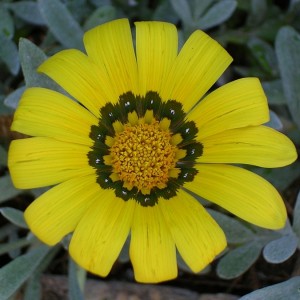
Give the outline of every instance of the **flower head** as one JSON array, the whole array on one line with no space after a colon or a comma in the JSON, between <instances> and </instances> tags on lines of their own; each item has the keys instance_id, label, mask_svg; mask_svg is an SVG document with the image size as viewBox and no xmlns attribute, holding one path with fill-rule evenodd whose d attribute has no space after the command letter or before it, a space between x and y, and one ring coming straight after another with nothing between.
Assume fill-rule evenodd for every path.
<instances>
[{"instance_id":1,"label":"flower head","mask_svg":"<svg viewBox=\"0 0 300 300\"><path fill-rule=\"evenodd\" d=\"M60 93L40 87L29 88L24 92L11 129L33 137L12 142L9 153L9 166L14 184L21 189L55 185L31 204L25 212L25 219L35 235L50 246L56 244L67 234L73 232L69 248L70 254L77 263L93 273L105 276L109 273L130 233L130 255L137 282L158 282L174 278L177 274L176 249L191 269L197 273L214 259L227 245L223 231L190 192L195 193L221 206L244 220L269 229L278 229L285 225L286 211L282 200L276 189L259 176L233 164L248 164L264 167L279 167L292 163L296 158L295 148L289 139L282 134L261 124L268 122L269 114L266 97L257 78L247 78L234 81L204 96L232 61L228 53L216 42L200 30L193 33L178 54L176 26L161 22L136 22L136 49L134 49L128 20L121 19L97 27L85 33L84 42L87 54L74 49L61 51L44 62L38 70L55 80L75 101Z\"/></svg>"}]
</instances>

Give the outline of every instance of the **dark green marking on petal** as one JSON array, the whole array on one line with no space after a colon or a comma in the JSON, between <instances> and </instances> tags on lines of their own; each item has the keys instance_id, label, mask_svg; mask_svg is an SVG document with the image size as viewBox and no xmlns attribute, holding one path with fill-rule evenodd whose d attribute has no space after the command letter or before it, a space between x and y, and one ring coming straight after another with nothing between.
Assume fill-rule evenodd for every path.
<instances>
[{"instance_id":1,"label":"dark green marking on petal","mask_svg":"<svg viewBox=\"0 0 300 300\"><path fill-rule=\"evenodd\" d=\"M197 170L193 168L196 158L202 155L203 149L203 145L195 140L198 130L194 122L185 120L186 116L181 103L174 100L163 101L157 92L150 91L143 97L134 95L131 91L120 95L118 102L114 104L108 103L100 109L100 117L98 125L91 126L90 137L94 142L88 155L88 163L96 170L97 183L104 189L113 189L116 196L126 201L130 199L135 199L141 206L153 206L157 204L159 198L170 199L177 195L177 191L187 182L192 181L197 173ZM186 150L187 155L176 163L176 167L181 169L177 179L170 177L165 188L161 188L155 187L151 189L150 194L145 195L135 187L130 190L124 187L124 181L112 181L111 176L114 168L110 165L106 165L103 157L110 154L110 147L105 144L106 136L115 137L115 131L113 127L113 123L118 121L124 124L128 123L128 113L135 111L139 118L143 118L147 110L153 111L153 115L158 122L166 118L171 121L170 128L171 133L176 134L180 134L183 140L177 147Z\"/></svg>"}]
</instances>

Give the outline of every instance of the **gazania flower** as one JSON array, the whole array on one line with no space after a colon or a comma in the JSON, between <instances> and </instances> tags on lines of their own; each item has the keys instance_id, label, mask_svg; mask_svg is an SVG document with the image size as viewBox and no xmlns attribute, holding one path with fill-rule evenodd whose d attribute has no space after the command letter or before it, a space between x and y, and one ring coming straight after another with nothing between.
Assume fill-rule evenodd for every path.
<instances>
[{"instance_id":1,"label":"gazania flower","mask_svg":"<svg viewBox=\"0 0 300 300\"><path fill-rule=\"evenodd\" d=\"M136 22L136 49L134 49L128 20L122 19L107 23L89 31L83 36L87 55L75 49L61 51L44 62L38 70L54 80L77 101L55 91L37 87L27 89L16 112L12 129L33 137L12 142L9 154L9 166L14 183L19 188L32 188L55 185L31 204L25 212L26 221L34 234L47 245L54 245L69 233L73 232L69 248L70 254L77 263L91 272L104 277L109 273L126 240L130 234L130 255L136 280L140 282L159 282L177 277L176 250L192 270L197 273L213 260L226 246L226 239L222 230L190 192L198 194L243 219L256 225L277 230L285 225L286 212L282 199L274 187L257 175L234 164L248 164L264 167L280 167L292 163L296 158L295 148L288 138L272 129L262 125L269 120L267 101L258 79L250 78L236 80L205 95L232 60L228 53L215 41L200 30L193 33L178 54L176 26L161 22Z\"/></svg>"}]
</instances>

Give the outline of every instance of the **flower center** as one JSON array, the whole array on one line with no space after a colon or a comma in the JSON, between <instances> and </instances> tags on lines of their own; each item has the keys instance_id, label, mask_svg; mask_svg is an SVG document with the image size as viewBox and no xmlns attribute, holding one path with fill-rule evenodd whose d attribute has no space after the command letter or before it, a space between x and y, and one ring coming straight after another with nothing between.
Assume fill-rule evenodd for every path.
<instances>
[{"instance_id":1,"label":"flower center","mask_svg":"<svg viewBox=\"0 0 300 300\"><path fill-rule=\"evenodd\" d=\"M124 183L127 188L131 189L135 186L144 194L150 194L150 190L154 187L165 188L168 180L170 170L175 167L176 161L176 147L170 143L171 135L170 131L161 130L157 121L155 121L151 124L141 124L134 126L128 124L124 126L124 131L117 134L114 139L116 141L110 149L110 153L113 170Z\"/></svg>"},{"instance_id":2,"label":"flower center","mask_svg":"<svg viewBox=\"0 0 300 300\"><path fill-rule=\"evenodd\" d=\"M143 97L128 92L120 96L117 103L108 103L100 109L99 124L91 126L90 137L94 142L88 155L89 165L95 169L97 183L104 189L113 189L116 196L126 201L133 199L143 206L153 206L157 204L160 198L169 199L176 196L177 192L185 183L193 180L197 172L194 166L198 157L202 155L202 145L195 140L198 130L194 122L186 120L186 115L182 108L182 104L174 100L162 101L158 93L150 91Z\"/></svg>"}]
</instances>

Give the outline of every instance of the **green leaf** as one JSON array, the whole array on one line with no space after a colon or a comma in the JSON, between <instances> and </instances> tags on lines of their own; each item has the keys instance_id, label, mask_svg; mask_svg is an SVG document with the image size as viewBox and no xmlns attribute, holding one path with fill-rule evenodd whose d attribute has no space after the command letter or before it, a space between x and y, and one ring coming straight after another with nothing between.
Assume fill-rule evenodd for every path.
<instances>
[{"instance_id":1,"label":"green leaf","mask_svg":"<svg viewBox=\"0 0 300 300\"><path fill-rule=\"evenodd\" d=\"M252 26L260 24L260 23L266 19L266 17L268 9L268 5L266 1L267 0L251 0L251 13L248 20L248 24L249 24Z\"/></svg>"},{"instance_id":2,"label":"green leaf","mask_svg":"<svg viewBox=\"0 0 300 300\"><path fill-rule=\"evenodd\" d=\"M196 22L196 26L202 29L203 30L205 30L218 25L222 23L231 17L237 6L237 2L233 0L225 0L218 2L209 9L206 14L202 17Z\"/></svg>"},{"instance_id":3,"label":"green leaf","mask_svg":"<svg viewBox=\"0 0 300 300\"><path fill-rule=\"evenodd\" d=\"M206 10L213 4L214 0L194 0L193 3L192 12L194 19L194 20L198 20L201 16L205 14Z\"/></svg>"},{"instance_id":4,"label":"green leaf","mask_svg":"<svg viewBox=\"0 0 300 300\"><path fill-rule=\"evenodd\" d=\"M241 275L249 269L255 262L258 258L260 254L262 248L262 244L258 241L254 241L230 251L221 258L217 266L217 273L220 278L227 279L232 279L237 277Z\"/></svg>"},{"instance_id":5,"label":"green leaf","mask_svg":"<svg viewBox=\"0 0 300 300\"><path fill-rule=\"evenodd\" d=\"M9 175L5 175L5 176L0 177L0 192L1 190L0 197L0 203L10 199L14 197L22 192L21 190L15 188L12 183L11 178Z\"/></svg>"},{"instance_id":6,"label":"green leaf","mask_svg":"<svg viewBox=\"0 0 300 300\"><path fill-rule=\"evenodd\" d=\"M271 242L266 245L263 250L263 255L266 260L271 263L278 264L276 263L281 263L285 261L291 257L295 252L297 248L298 242L298 240L295 235L289 234Z\"/></svg>"},{"instance_id":7,"label":"green leaf","mask_svg":"<svg viewBox=\"0 0 300 300\"><path fill-rule=\"evenodd\" d=\"M254 233L248 228L239 221L238 220L221 213L213 210L211 209L207 209L207 210L212 217L213 217L223 230L226 236L228 243L237 244L248 242L254 239L255 237Z\"/></svg>"},{"instance_id":8,"label":"green leaf","mask_svg":"<svg viewBox=\"0 0 300 300\"><path fill-rule=\"evenodd\" d=\"M189 4L187 0L170 0L172 6L175 12L182 21L188 26L192 24L193 22L191 10Z\"/></svg>"},{"instance_id":9,"label":"green leaf","mask_svg":"<svg viewBox=\"0 0 300 300\"><path fill-rule=\"evenodd\" d=\"M24 294L24 300L34 300L41 299L42 292L40 279L41 277L42 272L46 269L51 262L54 257L61 248L59 245L50 249L50 250L47 254L43 259L39 265L34 271L27 282Z\"/></svg>"},{"instance_id":10,"label":"green leaf","mask_svg":"<svg viewBox=\"0 0 300 300\"><path fill-rule=\"evenodd\" d=\"M299 239L300 239L300 190L299 192L296 201L294 209L293 216L294 218L292 227L294 232L296 233Z\"/></svg>"},{"instance_id":11,"label":"green leaf","mask_svg":"<svg viewBox=\"0 0 300 300\"><path fill-rule=\"evenodd\" d=\"M25 87L23 86L21 87L20 87L8 95L4 100L4 104L9 107L15 109L16 109L19 103L21 97L25 90Z\"/></svg>"},{"instance_id":12,"label":"green leaf","mask_svg":"<svg viewBox=\"0 0 300 300\"><path fill-rule=\"evenodd\" d=\"M7 164L7 152L0 144L0 166L6 166Z\"/></svg>"},{"instance_id":13,"label":"green leaf","mask_svg":"<svg viewBox=\"0 0 300 300\"><path fill-rule=\"evenodd\" d=\"M86 276L86 271L81 268L73 261L71 257L69 257L69 264L68 271L69 277L68 275L69 289L69 299L72 300L83 300L84 298L82 291L84 287L80 286L80 282L84 284Z\"/></svg>"},{"instance_id":14,"label":"green leaf","mask_svg":"<svg viewBox=\"0 0 300 300\"><path fill-rule=\"evenodd\" d=\"M112 6L102 6L104 7L100 7L95 10L86 21L84 25L84 30L86 31L96 26L112 20L116 17L116 9Z\"/></svg>"},{"instance_id":15,"label":"green leaf","mask_svg":"<svg viewBox=\"0 0 300 300\"><path fill-rule=\"evenodd\" d=\"M263 288L255 291L251 293L240 298L239 300L261 300L263 299L268 300L266 299L273 300L299 300L300 298L300 276L298 276L284 282Z\"/></svg>"},{"instance_id":16,"label":"green leaf","mask_svg":"<svg viewBox=\"0 0 300 300\"><path fill-rule=\"evenodd\" d=\"M0 209L0 213L8 220L12 223L19 227L24 228L28 228L24 218L23 212L17 209L9 207L4 207Z\"/></svg>"},{"instance_id":17,"label":"green leaf","mask_svg":"<svg viewBox=\"0 0 300 300\"><path fill-rule=\"evenodd\" d=\"M279 68L283 85L284 92L286 97L287 104L294 121L300 129L300 84L299 86L300 78L300 51L299 53L300 45L300 35L292 28L287 26L280 29L275 42L275 48L279 64Z\"/></svg>"},{"instance_id":18,"label":"green leaf","mask_svg":"<svg viewBox=\"0 0 300 300\"><path fill-rule=\"evenodd\" d=\"M25 80L26 87L34 87L34 86L47 88L62 93L66 94L66 92L55 82L45 75L36 71L39 65L45 61L47 57L42 50L30 41L26 39L22 38L19 43L19 55L22 68Z\"/></svg>"},{"instance_id":19,"label":"green leaf","mask_svg":"<svg viewBox=\"0 0 300 300\"><path fill-rule=\"evenodd\" d=\"M38 6L37 2L29 1L19 1L21 2L16 2L8 4L7 7L8 7L20 18L29 23L31 23L37 25L45 25L45 22L41 13Z\"/></svg>"},{"instance_id":20,"label":"green leaf","mask_svg":"<svg viewBox=\"0 0 300 300\"><path fill-rule=\"evenodd\" d=\"M274 81L262 82L262 85L268 99L268 103L272 105L281 105L286 104L286 102L283 89L282 82L281 80L272 80Z\"/></svg>"},{"instance_id":21,"label":"green leaf","mask_svg":"<svg viewBox=\"0 0 300 300\"><path fill-rule=\"evenodd\" d=\"M14 35L14 24L13 19L10 14L8 10L1 6L0 7L0 35L3 36L7 37L8 39L12 39Z\"/></svg>"},{"instance_id":22,"label":"green leaf","mask_svg":"<svg viewBox=\"0 0 300 300\"><path fill-rule=\"evenodd\" d=\"M275 76L278 74L277 62L276 55L273 49L269 44L262 40L258 38L254 37L255 38L252 38L248 41L247 46L249 47L257 61L265 72L269 73L270 75Z\"/></svg>"},{"instance_id":23,"label":"green leaf","mask_svg":"<svg viewBox=\"0 0 300 300\"><path fill-rule=\"evenodd\" d=\"M17 75L19 71L20 67L20 66L17 47L14 42L7 37L2 35L0 35L0 46L1 44L0 51L0 59L4 62L8 69L13 75Z\"/></svg>"},{"instance_id":24,"label":"green leaf","mask_svg":"<svg viewBox=\"0 0 300 300\"><path fill-rule=\"evenodd\" d=\"M0 269L0 288L1 292L0 296L0 300L6 300L16 292L20 287L29 277L38 266L43 259L47 254L51 248L45 246L41 246L36 249L31 251L24 255L20 256L6 265Z\"/></svg>"},{"instance_id":25,"label":"green leaf","mask_svg":"<svg viewBox=\"0 0 300 300\"><path fill-rule=\"evenodd\" d=\"M50 30L57 39L61 44L68 48L84 49L82 40L83 36L83 32L80 26L73 17L65 6L58 0L38 0L39 7L42 14L45 20L48 25Z\"/></svg>"},{"instance_id":26,"label":"green leaf","mask_svg":"<svg viewBox=\"0 0 300 300\"><path fill-rule=\"evenodd\" d=\"M270 110L269 113L270 111L270 119L265 125L270 127L276 130L280 130L279 131L283 129L283 125L280 119L274 111Z\"/></svg>"},{"instance_id":27,"label":"green leaf","mask_svg":"<svg viewBox=\"0 0 300 300\"><path fill-rule=\"evenodd\" d=\"M260 175L264 178L266 179L280 191L284 191L289 185L293 183L294 180L300 176L300 162L297 161L292 164L288 166L274 169L267 169L254 167L250 167L251 170Z\"/></svg>"}]
</instances>

